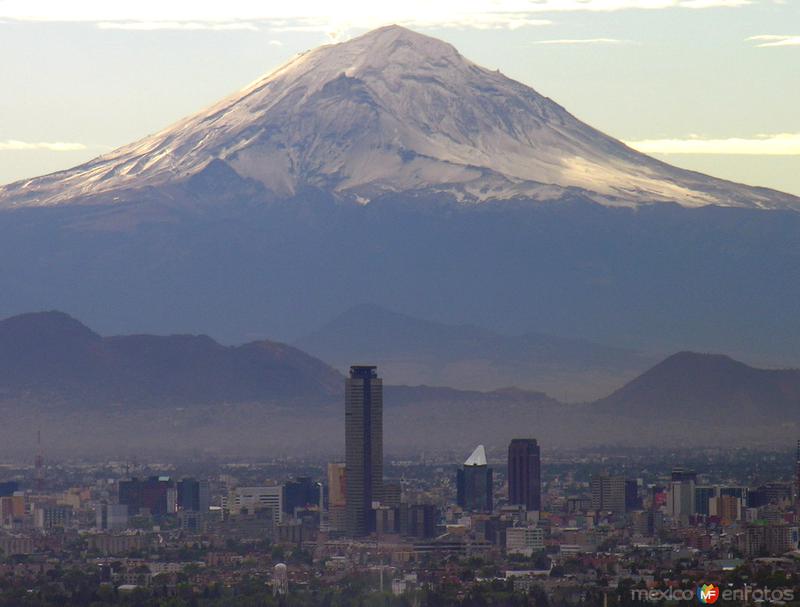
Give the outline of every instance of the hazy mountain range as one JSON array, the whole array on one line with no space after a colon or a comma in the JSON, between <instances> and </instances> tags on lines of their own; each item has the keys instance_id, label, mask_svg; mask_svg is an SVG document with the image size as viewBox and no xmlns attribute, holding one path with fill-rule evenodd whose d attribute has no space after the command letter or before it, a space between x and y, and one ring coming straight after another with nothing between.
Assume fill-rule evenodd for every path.
<instances>
[{"instance_id":1,"label":"hazy mountain range","mask_svg":"<svg viewBox=\"0 0 800 607\"><path fill-rule=\"evenodd\" d=\"M338 452L342 442L344 376L321 361L289 346L265 340L234 347L222 346L205 336L161 336L143 335L102 337L63 312L26 314L0 321L0 411L5 422L0 429L0 438L8 452L25 451L38 428L43 428L50 452L77 454L173 453L306 455ZM396 385L396 377L381 368L385 383L385 440L391 453L462 450L480 442L498 450L515 435L537 436L548 446L665 444L677 440L690 444L765 444L791 436L800 427L800 370L758 370L723 356L684 352L671 356L601 400L568 406L541 392L511 388L483 391L438 387ZM686 432L700 426L714 432Z\"/></svg>"},{"instance_id":2,"label":"hazy mountain range","mask_svg":"<svg viewBox=\"0 0 800 607\"><path fill-rule=\"evenodd\" d=\"M164 336L142 335L102 337L78 321L60 312L45 312L16 316L0 322L0 399L33 399L47 403L68 403L91 407L106 407L117 404L148 406L171 404L181 405L232 402L294 402L329 403L341 393L342 376L321 361L287 345L264 340L233 347L222 346L207 336L181 335Z\"/></svg>"},{"instance_id":3,"label":"hazy mountain range","mask_svg":"<svg viewBox=\"0 0 800 607\"><path fill-rule=\"evenodd\" d=\"M437 383L472 376L463 386L485 388L509 381L530 388L539 382L561 398L593 394L637 373L636 352L721 351L761 364L800 364L800 316L795 312L800 286L800 199L788 194L746 186L679 169L639 153L587 125L532 88L471 63L448 44L398 27L387 27L347 42L311 50L219 103L161 131L73 169L0 187L0 315L59 308L85 321L101 333L207 334L226 345L269 337L300 344L318 327L364 301L436 324L415 329L418 337L431 330L459 353L445 357L422 339L416 343L414 368L397 366L404 353L395 347L383 361L411 377ZM356 335L327 352L339 369L345 357L363 351ZM557 383L569 383L583 369L587 390L557 389ZM422 372L431 358L439 358L439 367ZM465 325L486 328L483 335L463 329ZM462 337L477 347L457 346ZM465 332L454 337L445 325Z\"/></svg>"},{"instance_id":4,"label":"hazy mountain range","mask_svg":"<svg viewBox=\"0 0 800 607\"><path fill-rule=\"evenodd\" d=\"M418 319L374 305L367 304L354 307L294 343L299 348L324 360L343 372L355 361L372 361L397 383L414 385L451 386L472 390L489 390L510 386L543 391L568 401L584 401L604 396L657 362L657 357L626 349L610 347L591 342L537 333L506 335L472 325L454 325Z\"/></svg>"}]
</instances>

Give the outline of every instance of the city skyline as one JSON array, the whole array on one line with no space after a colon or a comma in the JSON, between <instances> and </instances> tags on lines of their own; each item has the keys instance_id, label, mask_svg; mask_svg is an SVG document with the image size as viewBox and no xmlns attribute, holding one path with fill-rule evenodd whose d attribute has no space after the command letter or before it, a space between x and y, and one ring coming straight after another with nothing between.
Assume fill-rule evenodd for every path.
<instances>
[{"instance_id":1,"label":"city skyline","mask_svg":"<svg viewBox=\"0 0 800 607\"><path fill-rule=\"evenodd\" d=\"M800 39L800 0L472 0L391 4L190 0L0 0L0 237L0 607L640 607L647 604L800 605L800 195L800 79L795 77Z\"/></svg>"}]
</instances>

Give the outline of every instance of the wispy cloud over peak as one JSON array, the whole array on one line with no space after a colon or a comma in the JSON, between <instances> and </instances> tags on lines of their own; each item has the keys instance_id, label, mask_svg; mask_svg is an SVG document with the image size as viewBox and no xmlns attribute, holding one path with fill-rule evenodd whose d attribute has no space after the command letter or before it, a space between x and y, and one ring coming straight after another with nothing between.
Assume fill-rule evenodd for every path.
<instances>
[{"instance_id":1,"label":"wispy cloud over peak","mask_svg":"<svg viewBox=\"0 0 800 607\"><path fill-rule=\"evenodd\" d=\"M677 4L682 8L697 9L724 8L731 8L744 6L752 4L751 0L683 0Z\"/></svg>"},{"instance_id":2,"label":"wispy cloud over peak","mask_svg":"<svg viewBox=\"0 0 800 607\"><path fill-rule=\"evenodd\" d=\"M175 30L182 31L200 31L204 30L221 31L258 31L259 27L256 24L248 22L213 22L191 21L101 21L96 24L101 29L107 29L141 31Z\"/></svg>"},{"instance_id":3,"label":"wispy cloud over peak","mask_svg":"<svg viewBox=\"0 0 800 607\"><path fill-rule=\"evenodd\" d=\"M629 40L610 38L583 38L579 39L552 39L535 41L534 44L545 45L589 45L606 44L613 45L634 44L634 41Z\"/></svg>"},{"instance_id":4,"label":"wispy cloud over peak","mask_svg":"<svg viewBox=\"0 0 800 607\"><path fill-rule=\"evenodd\" d=\"M308 28L311 21L316 31L328 32L346 29L364 29L392 23L417 26L487 29L511 29L549 24L549 19L540 17L545 13L586 11L605 12L628 10L681 9L703 9L745 6L752 0L444 0L434 3L424 0L410 0L400 3L378 3L365 10L364 3L356 0L343 0L335 4L318 0L299 0L289 3L264 2L260 0L228 0L221 2L210 0L181 1L145 0L74 0L68 3L61 0L3 0L0 4L0 18L21 21L83 22L96 24L107 29L151 30L166 29L204 30L249 29L272 29L279 26L301 25Z\"/></svg>"}]
</instances>

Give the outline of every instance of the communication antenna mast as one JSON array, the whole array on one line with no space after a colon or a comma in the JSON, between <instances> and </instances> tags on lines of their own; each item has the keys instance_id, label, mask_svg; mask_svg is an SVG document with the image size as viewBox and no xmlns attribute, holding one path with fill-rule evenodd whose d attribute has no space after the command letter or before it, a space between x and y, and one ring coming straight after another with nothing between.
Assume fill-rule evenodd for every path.
<instances>
[{"instance_id":1,"label":"communication antenna mast","mask_svg":"<svg viewBox=\"0 0 800 607\"><path fill-rule=\"evenodd\" d=\"M44 489L44 460L41 441L41 429L37 429L37 452L35 458L35 486L38 493L42 493Z\"/></svg>"},{"instance_id":2,"label":"communication antenna mast","mask_svg":"<svg viewBox=\"0 0 800 607\"><path fill-rule=\"evenodd\" d=\"M796 452L795 473L795 506L796 512L800 512L800 438L797 442Z\"/></svg>"}]
</instances>

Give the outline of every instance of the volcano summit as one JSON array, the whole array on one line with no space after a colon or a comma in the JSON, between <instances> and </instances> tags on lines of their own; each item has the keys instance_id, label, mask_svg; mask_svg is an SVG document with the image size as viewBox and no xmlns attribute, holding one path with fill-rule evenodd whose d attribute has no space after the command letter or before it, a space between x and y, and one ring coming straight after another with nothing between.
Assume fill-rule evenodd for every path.
<instances>
[{"instance_id":1,"label":"volcano summit","mask_svg":"<svg viewBox=\"0 0 800 607\"><path fill-rule=\"evenodd\" d=\"M740 185L673 167L640 153L579 121L562 107L527 86L468 61L447 43L397 26L387 26L341 44L320 47L299 56L225 100L158 133L70 170L0 188L0 205L50 205L72 202L105 203L130 199L130 189L169 187L184 182L214 163L223 162L241 178L260 185L268 198L288 198L308 188L323 190L339 199L367 203L388 193L443 192L465 203L511 198L548 202L577 194L606 205L625 206L667 201L690 207L713 205L759 208L798 208L798 198L774 191Z\"/></svg>"}]
</instances>

